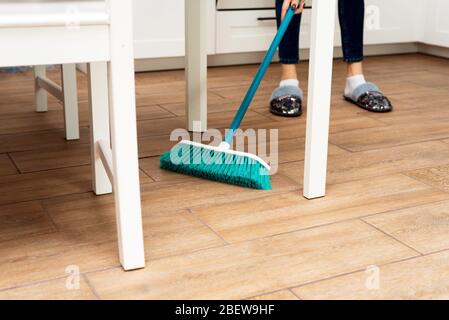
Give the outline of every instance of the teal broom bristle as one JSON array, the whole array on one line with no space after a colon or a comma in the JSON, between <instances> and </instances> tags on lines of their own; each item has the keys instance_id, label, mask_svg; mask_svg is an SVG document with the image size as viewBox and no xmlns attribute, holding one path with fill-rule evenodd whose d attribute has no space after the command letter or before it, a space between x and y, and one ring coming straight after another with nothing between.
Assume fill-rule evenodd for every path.
<instances>
[{"instance_id":1,"label":"teal broom bristle","mask_svg":"<svg viewBox=\"0 0 449 320\"><path fill-rule=\"evenodd\" d=\"M269 172L262 164L250 157L205 148L188 144L178 144L160 157L160 168L175 172L221 182L257 189L268 190L272 189ZM176 152L176 164L172 160L172 152Z\"/></svg>"}]
</instances>

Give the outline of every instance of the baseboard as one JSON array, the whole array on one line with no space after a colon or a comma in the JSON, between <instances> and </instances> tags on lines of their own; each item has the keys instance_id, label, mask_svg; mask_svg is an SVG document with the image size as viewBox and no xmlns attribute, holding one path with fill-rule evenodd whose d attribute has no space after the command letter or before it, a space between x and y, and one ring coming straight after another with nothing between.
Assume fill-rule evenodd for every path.
<instances>
[{"instance_id":1,"label":"baseboard","mask_svg":"<svg viewBox=\"0 0 449 320\"><path fill-rule=\"evenodd\" d=\"M365 56L372 56L411 53L422 53L440 57L449 58L449 48L430 45L422 43L398 43L396 44L372 45L365 46L364 50ZM252 52L250 53L220 54L208 56L208 66L222 66L237 65L259 63L264 56L264 52ZM168 58L146 59L139 59L135 60L135 66L136 72L167 70L183 69L185 64L185 57L172 57ZM307 61L309 57L309 49L301 49L300 54L301 60ZM342 49L338 47L334 49L334 58L342 58ZM82 72L86 72L87 68L86 64L77 64L77 68ZM274 61L279 60L276 54Z\"/></svg>"},{"instance_id":2,"label":"baseboard","mask_svg":"<svg viewBox=\"0 0 449 320\"><path fill-rule=\"evenodd\" d=\"M247 64L259 63L262 59L264 55L264 52L253 52L249 53L221 54L208 56L208 66L223 66ZM135 68L137 72L165 70L184 69L185 60L184 57L172 57L170 58L144 59L139 59L135 61ZM419 48L418 43L399 43L397 44L373 45L366 45L364 49L366 56L410 53L417 53ZM309 49L301 49L300 54L301 60L307 61L309 57ZM334 58L342 58L342 49L337 47L334 51ZM278 56L275 56L274 61L278 60Z\"/></svg>"},{"instance_id":3,"label":"baseboard","mask_svg":"<svg viewBox=\"0 0 449 320\"><path fill-rule=\"evenodd\" d=\"M423 43L419 43L418 45L418 49L420 53L446 58L449 58L449 48L425 44Z\"/></svg>"}]
</instances>

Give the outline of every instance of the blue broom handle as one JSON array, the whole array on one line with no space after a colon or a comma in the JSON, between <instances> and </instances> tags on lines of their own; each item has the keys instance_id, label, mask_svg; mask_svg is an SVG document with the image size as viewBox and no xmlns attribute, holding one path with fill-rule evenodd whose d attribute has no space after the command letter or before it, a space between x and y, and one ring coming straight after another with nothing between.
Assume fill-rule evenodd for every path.
<instances>
[{"instance_id":1,"label":"blue broom handle","mask_svg":"<svg viewBox=\"0 0 449 320\"><path fill-rule=\"evenodd\" d=\"M226 142L230 145L237 130L240 126L241 122L244 117L253 98L263 78L284 35L292 19L295 14L295 10L291 7L290 7L287 12L265 56L246 95L243 100L241 105L236 115L231 124L230 129L227 134L225 138L225 142Z\"/></svg>"}]
</instances>

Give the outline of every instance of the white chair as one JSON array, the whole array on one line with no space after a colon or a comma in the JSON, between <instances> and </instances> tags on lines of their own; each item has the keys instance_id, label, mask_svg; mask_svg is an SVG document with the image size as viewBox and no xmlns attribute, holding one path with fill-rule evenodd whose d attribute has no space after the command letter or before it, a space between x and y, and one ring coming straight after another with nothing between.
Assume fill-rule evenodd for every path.
<instances>
[{"instance_id":1,"label":"white chair","mask_svg":"<svg viewBox=\"0 0 449 320\"><path fill-rule=\"evenodd\" d=\"M145 266L141 212L137 143L132 31L132 1L115 0L97 1L86 0L80 1L20 1L0 1L0 39L2 39L0 59L0 67L28 65L39 66L54 64L67 65L88 62L89 94L91 114L91 139L93 182L93 189L96 194L111 193L113 185L115 197L119 250L121 264L125 270L140 268Z\"/></svg>"},{"instance_id":2,"label":"white chair","mask_svg":"<svg viewBox=\"0 0 449 320\"><path fill-rule=\"evenodd\" d=\"M48 112L48 105L47 92L62 102L64 113L65 135L67 140L76 140L80 138L79 127L78 104L77 91L76 64L64 64L59 67L61 67L61 86L53 82L53 81L46 77L46 66L44 65L34 66L35 90L35 96L36 112Z\"/></svg>"}]
</instances>

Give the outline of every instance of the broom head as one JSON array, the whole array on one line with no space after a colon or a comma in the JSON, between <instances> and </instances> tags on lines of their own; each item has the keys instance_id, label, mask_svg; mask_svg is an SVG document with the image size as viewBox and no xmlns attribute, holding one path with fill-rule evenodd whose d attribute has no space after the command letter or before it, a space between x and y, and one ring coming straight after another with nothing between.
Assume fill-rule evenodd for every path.
<instances>
[{"instance_id":1,"label":"broom head","mask_svg":"<svg viewBox=\"0 0 449 320\"><path fill-rule=\"evenodd\" d=\"M167 170L192 176L256 189L268 190L272 189L269 172L270 168L268 164L260 158L252 154L248 153L231 150L228 144L224 143L217 147L198 143L186 140L182 140L169 151L160 156L160 167Z\"/></svg>"}]
</instances>

